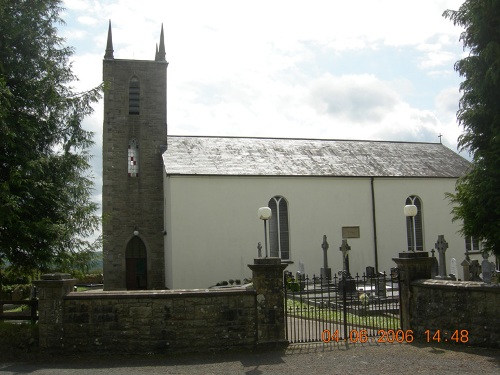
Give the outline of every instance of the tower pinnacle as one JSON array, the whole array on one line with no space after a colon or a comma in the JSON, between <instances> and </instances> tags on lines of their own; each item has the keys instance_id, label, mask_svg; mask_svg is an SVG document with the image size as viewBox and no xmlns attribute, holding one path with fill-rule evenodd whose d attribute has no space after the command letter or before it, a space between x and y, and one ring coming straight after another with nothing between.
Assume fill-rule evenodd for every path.
<instances>
[{"instance_id":1,"label":"tower pinnacle","mask_svg":"<svg viewBox=\"0 0 500 375\"><path fill-rule=\"evenodd\" d=\"M111 24L111 20L109 20L108 34L107 39L107 43L105 52L104 59L114 59L114 57L113 52L114 52L113 48L112 37Z\"/></svg>"},{"instance_id":2,"label":"tower pinnacle","mask_svg":"<svg viewBox=\"0 0 500 375\"><path fill-rule=\"evenodd\" d=\"M166 54L165 49L164 38L164 34L163 25L162 23L161 30L160 41L158 50L156 56L155 60L158 61L167 61L165 60Z\"/></svg>"}]
</instances>

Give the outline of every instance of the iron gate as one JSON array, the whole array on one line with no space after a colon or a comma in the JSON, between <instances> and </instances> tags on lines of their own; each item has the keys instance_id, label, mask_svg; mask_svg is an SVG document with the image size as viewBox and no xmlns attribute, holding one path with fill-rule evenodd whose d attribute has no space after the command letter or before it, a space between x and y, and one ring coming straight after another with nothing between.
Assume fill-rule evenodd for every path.
<instances>
[{"instance_id":1,"label":"iron gate","mask_svg":"<svg viewBox=\"0 0 500 375\"><path fill-rule=\"evenodd\" d=\"M391 269L391 274L367 275L353 277L345 276L340 271L340 277L335 276L331 279L324 279L320 277L310 277L298 275L294 278L291 273L285 273L284 287L285 305L286 339L291 343L320 342L398 342L409 341L409 337L405 337L405 333L400 328L400 319L398 277L397 269Z\"/></svg>"}]
</instances>

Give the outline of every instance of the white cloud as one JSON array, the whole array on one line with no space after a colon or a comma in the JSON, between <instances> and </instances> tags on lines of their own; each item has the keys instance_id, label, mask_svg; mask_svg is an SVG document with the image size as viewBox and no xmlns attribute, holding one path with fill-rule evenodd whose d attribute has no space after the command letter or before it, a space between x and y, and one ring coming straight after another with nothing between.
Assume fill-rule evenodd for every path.
<instances>
[{"instance_id":1,"label":"white cloud","mask_svg":"<svg viewBox=\"0 0 500 375\"><path fill-rule=\"evenodd\" d=\"M334 77L330 75L326 75L312 84L311 91L311 103L321 115L325 114L344 119L349 122L363 123L368 122L374 123L381 121L386 114L392 110L399 100L397 93L384 83L373 76L369 75L353 75Z\"/></svg>"},{"instance_id":2,"label":"white cloud","mask_svg":"<svg viewBox=\"0 0 500 375\"><path fill-rule=\"evenodd\" d=\"M448 66L452 66L456 59L456 54L452 51L446 50L444 45L440 43L427 43L418 45L418 50L424 51L424 54L420 61L419 66L424 69L429 68L433 68L445 65Z\"/></svg>"},{"instance_id":3,"label":"white cloud","mask_svg":"<svg viewBox=\"0 0 500 375\"><path fill-rule=\"evenodd\" d=\"M446 88L440 91L435 99L435 104L436 110L440 113L451 114L455 115L456 111L458 110L458 106L459 102L461 96L458 87L452 87L450 88Z\"/></svg>"},{"instance_id":4,"label":"white cloud","mask_svg":"<svg viewBox=\"0 0 500 375\"><path fill-rule=\"evenodd\" d=\"M78 17L78 23L85 25L89 25L92 26L97 24L98 22L98 20L94 17L84 16Z\"/></svg>"},{"instance_id":5,"label":"white cloud","mask_svg":"<svg viewBox=\"0 0 500 375\"><path fill-rule=\"evenodd\" d=\"M75 10L80 11L85 10L89 8L89 4L88 1L84 0L64 0L64 7L70 10Z\"/></svg>"}]
</instances>

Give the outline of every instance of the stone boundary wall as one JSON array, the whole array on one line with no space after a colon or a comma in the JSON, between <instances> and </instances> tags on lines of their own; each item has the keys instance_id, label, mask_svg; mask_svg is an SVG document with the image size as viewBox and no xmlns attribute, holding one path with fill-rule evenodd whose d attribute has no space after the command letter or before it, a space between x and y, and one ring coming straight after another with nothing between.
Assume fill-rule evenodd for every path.
<instances>
[{"instance_id":1,"label":"stone boundary wall","mask_svg":"<svg viewBox=\"0 0 500 375\"><path fill-rule=\"evenodd\" d=\"M439 345L454 343L451 337L455 331L459 329L458 336L460 344L494 347L500 347L500 285L488 284L481 282L441 280L433 279L411 281L410 306L410 326L414 333L415 338L419 338L427 341L426 329L431 331L430 342ZM431 338L437 330L440 330L441 344ZM461 333L462 329L468 331Z\"/></svg>"},{"instance_id":2,"label":"stone boundary wall","mask_svg":"<svg viewBox=\"0 0 500 375\"><path fill-rule=\"evenodd\" d=\"M203 352L228 349L281 348L288 344L285 338L284 294L282 284L285 265L279 258L257 258L251 266L253 284L247 288L239 287L221 289L118 291L71 292L76 281L68 274L59 273L42 275L34 284L38 290L39 306L39 342L41 350L62 350L70 352L143 353L168 353L198 351Z\"/></svg>"},{"instance_id":3,"label":"stone boundary wall","mask_svg":"<svg viewBox=\"0 0 500 375\"><path fill-rule=\"evenodd\" d=\"M229 289L217 290L130 291L114 292L71 292L63 298L62 333L62 347L67 351L98 352L156 353L221 350L232 348L251 348L255 346L257 338L256 315L256 290Z\"/></svg>"}]
</instances>

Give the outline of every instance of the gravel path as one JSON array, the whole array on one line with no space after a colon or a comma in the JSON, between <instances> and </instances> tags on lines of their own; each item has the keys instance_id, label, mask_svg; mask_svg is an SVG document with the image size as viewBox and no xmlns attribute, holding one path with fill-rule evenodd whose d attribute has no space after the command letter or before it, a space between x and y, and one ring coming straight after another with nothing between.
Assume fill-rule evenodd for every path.
<instances>
[{"instance_id":1,"label":"gravel path","mask_svg":"<svg viewBox=\"0 0 500 375\"><path fill-rule=\"evenodd\" d=\"M111 355L96 357L81 356L44 358L21 362L0 360L0 375L9 374L55 375L88 374L118 375L139 374L242 374L250 375L269 374L294 374L309 375L332 374L494 374L500 374L500 349L476 348L458 345L382 344L356 344L347 346L343 344L295 344L282 351L251 352L229 352L213 354L185 354L181 356L162 356L158 355L117 357Z\"/></svg>"}]
</instances>

